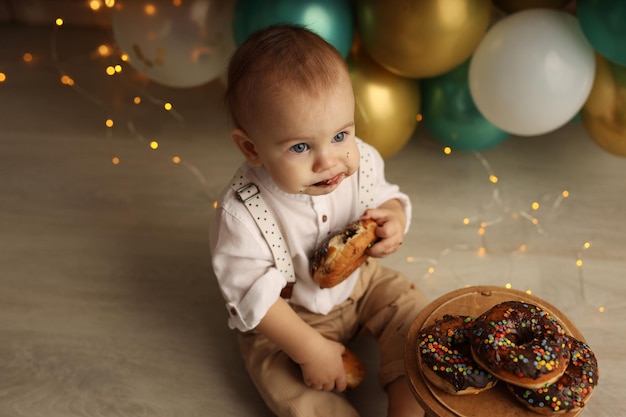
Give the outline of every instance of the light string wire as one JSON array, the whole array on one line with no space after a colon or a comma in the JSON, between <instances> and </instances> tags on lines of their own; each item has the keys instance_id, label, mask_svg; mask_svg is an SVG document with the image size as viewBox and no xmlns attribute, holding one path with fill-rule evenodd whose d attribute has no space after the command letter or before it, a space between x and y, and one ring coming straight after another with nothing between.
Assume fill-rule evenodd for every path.
<instances>
[{"instance_id":1,"label":"light string wire","mask_svg":"<svg viewBox=\"0 0 626 417\"><path fill-rule=\"evenodd\" d=\"M426 264L428 270L421 276L421 280L430 280L435 276L435 272L439 267L444 265L444 259L455 251L472 251L472 244L456 244L441 250L436 258L413 256L407 258L408 262ZM488 202L482 206L488 208L496 206L503 212L510 210L502 197L499 178L486 158L479 152L472 152L474 156L487 174L491 185L491 194ZM477 227L480 238L480 246L477 251L479 256L488 255L489 228L503 221L502 213L492 218L485 218L482 214L463 218L463 225ZM583 270L583 253L592 246L590 242L584 242L581 250L576 251L577 280L577 298L588 307L595 309L601 313L606 311L606 307L594 305L589 299L586 289L586 275ZM554 193L545 193L530 205L533 211L537 212L546 205L550 209L544 214L550 218L557 212L563 203L570 195L569 191L564 190L555 196ZM540 236L546 232L538 217L524 210L517 210L513 213L518 213L520 218L529 223ZM454 268L449 268L453 278L460 286L465 287L470 286ZM512 268L512 256L518 253L526 252L526 245L524 242L519 249L509 251L509 264ZM626 302L616 306L610 306L615 309L626 307ZM450 156L451 150L445 149L444 153ZM506 287L511 288L511 284L507 282ZM525 291L531 294L531 289Z\"/></svg>"},{"instance_id":2,"label":"light string wire","mask_svg":"<svg viewBox=\"0 0 626 417\"><path fill-rule=\"evenodd\" d=\"M88 91L79 84L71 77L63 64L58 51L58 34L64 22L59 18L54 26L51 36L50 48L52 61L61 79L76 92L85 99L101 109L108 115L112 113L110 106L104 101ZM185 129L185 120L183 116L172 107L170 103L149 93L144 89L140 89L131 83L124 77L118 77L127 91L130 89L136 93L135 97L141 97L142 100L147 99L149 103L162 108L166 108L168 114L177 121L181 132ZM185 158L178 156L173 156L171 159L175 164L184 166L193 176L201 186L206 195L210 198L209 191L209 184L207 179L197 166ZM137 141L144 143L150 143L155 150L158 146L158 142L151 141L139 132L133 119L129 117L126 122L126 126L128 130ZM113 123L111 122L111 126L107 125L106 135L107 139L112 139L112 128ZM114 164L119 164L119 158L113 157ZM121 49L116 45L115 50L121 55ZM110 117L108 121L113 121Z\"/></svg>"}]
</instances>

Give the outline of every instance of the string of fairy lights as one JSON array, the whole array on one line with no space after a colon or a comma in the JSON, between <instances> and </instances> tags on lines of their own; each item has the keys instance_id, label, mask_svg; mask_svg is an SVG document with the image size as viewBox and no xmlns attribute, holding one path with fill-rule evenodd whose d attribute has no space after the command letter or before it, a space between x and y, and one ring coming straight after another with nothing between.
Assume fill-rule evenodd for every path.
<instances>
[{"instance_id":1,"label":"string of fairy lights","mask_svg":"<svg viewBox=\"0 0 626 417\"><path fill-rule=\"evenodd\" d=\"M500 180L488 162L480 152L472 153L484 170L491 189L491 196L487 206L495 206L500 208L500 214L506 213L518 221L527 222L539 234L543 234L544 230L540 214L543 209L549 214L554 213L570 196L569 190L563 190L557 193L546 194L529 204L527 209L507 211L506 203L501 196ZM427 280L434 278L439 268L450 253L456 250L475 250L476 257L489 257L490 228L503 221L502 215L487 219L484 215L466 216L459 220L463 227L472 228L478 234L480 243L477 248L471 248L467 245L458 245L446 248L440 252L438 258L427 258L410 256L405 259L410 263L423 263L427 267L422 279ZM110 139L113 135L113 128L117 123L110 115L110 105L90 92L74 80L71 74L66 70L58 53L58 31L62 30L64 19L60 17L55 20L51 40L51 54L53 63L58 71L60 83L71 88L81 96L102 110L106 115L103 122L105 129L105 138ZM174 119L182 130L185 123L184 117L176 111L172 103L154 96L139 88L121 77L125 90L138 92L132 98L132 105L137 106L147 102ZM112 45L102 44L96 47L91 57L108 59L103 72L109 77L116 77L122 73L130 57ZM585 277L583 270L585 252L591 247L591 242L584 241L576 252L575 262L578 272L579 297L581 302L601 313L606 311L608 307L595 305L588 301L585 289ZM185 166L196 179L204 190L209 190L208 180L193 163L184 159L179 155L170 155L170 160L173 164ZM160 145L157 139L145 137L130 117L126 122L126 127L135 139L151 151L157 151ZM104 7L114 7L115 0L91 0L88 4L92 10L97 11ZM36 57L30 52L24 52L21 59L26 63L33 63ZM510 253L526 253L527 243L522 242ZM0 84L10 81L10 76L0 68ZM115 166L123 162L119 156L113 155L110 161ZM442 152L446 155L451 155L454 151L449 147L443 147ZM505 283L506 288L513 288L512 283ZM418 122L422 119L422 115L417 115ZM459 285L470 286L462 281ZM625 306L612 306L612 308L621 308ZM213 206L217 207L217 202L213 202ZM530 294L531 290L527 288L526 292Z\"/></svg>"},{"instance_id":2,"label":"string of fairy lights","mask_svg":"<svg viewBox=\"0 0 626 417\"><path fill-rule=\"evenodd\" d=\"M480 244L476 247L472 247L468 244L460 244L444 248L436 258L429 258L409 256L406 258L407 262L425 265L425 271L421 278L425 281L431 281L436 278L436 272L448 256L455 251L474 251L476 257L483 258L490 255L489 244L490 239L489 228L501 223L505 214L510 216L515 220L524 221L531 225L538 235L546 233L539 215L541 210L547 207L545 215L549 216L557 211L563 202L569 198L571 193L567 190L563 190L557 193L548 193L533 201L528 206L528 210L510 210L501 197L500 180L488 162L480 152L472 152L485 171L491 187L491 194L490 199L485 206L497 206L501 209L499 215L489 218L479 215L465 217L459 220L463 227L472 228L479 237ZM585 275L583 272L584 258L586 251L590 249L592 245L590 241L584 241L576 251L575 264L578 274L577 278L578 294L579 301L600 313L605 313L608 307L590 302L587 295ZM528 249L526 242L522 242L516 247L510 250L509 255L526 253ZM444 146L443 151L446 155L452 154L452 149ZM468 288L471 285L459 279L458 284ZM626 303L618 306L610 306L613 310L626 307ZM513 288L513 284L507 282L504 286L508 289ZM532 289L525 289L526 294L532 294Z\"/></svg>"},{"instance_id":3,"label":"string of fairy lights","mask_svg":"<svg viewBox=\"0 0 626 417\"><path fill-rule=\"evenodd\" d=\"M84 98L101 108L105 112L110 112L107 104L78 84L64 67L57 51L58 37L58 32L64 24L64 19L60 17L55 20L55 25L51 38L51 57L58 71L61 83L72 88ZM168 116L176 120L182 132L184 128L185 121L183 116L175 110L172 103L154 96L144 90L138 91L137 87L123 79L119 79L124 83L126 90L135 90L139 92L132 97L132 105L140 105L146 101L166 112ZM104 71L106 75L112 77L123 73L124 66L129 60L129 56L122 51L118 51L113 45L100 44L93 53L94 57L106 58L113 57L122 61L107 64ZM208 182L200 170L190 161L184 159L179 155L173 155L169 158L173 164L184 166L197 179L204 189L208 189ZM125 125L134 138L143 144L147 144L150 149L156 151L160 145L157 139L149 139L139 130L132 119L128 119ZM107 0L103 2L98 0L91 0L88 6L95 12L104 6L111 8L115 5L115 0ZM104 124L106 128L106 136L109 140L112 136L112 129L116 123L112 117L106 117ZM118 165L122 162L119 156L115 155L110 158L113 165ZM26 62L26 55L33 57L27 52L24 56Z\"/></svg>"}]
</instances>

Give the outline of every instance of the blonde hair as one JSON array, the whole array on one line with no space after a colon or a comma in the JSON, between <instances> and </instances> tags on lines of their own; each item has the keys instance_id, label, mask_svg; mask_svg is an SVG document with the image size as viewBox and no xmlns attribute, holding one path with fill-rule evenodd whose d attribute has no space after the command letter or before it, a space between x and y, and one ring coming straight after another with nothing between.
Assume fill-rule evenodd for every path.
<instances>
[{"instance_id":1,"label":"blonde hair","mask_svg":"<svg viewBox=\"0 0 626 417\"><path fill-rule=\"evenodd\" d=\"M240 46L231 59L228 71L228 80L225 101L235 127L245 129L245 124L250 121L256 96L280 91L284 88L292 88L314 96L327 91L349 75L345 61L337 49L315 33L301 26L293 25L275 25L255 32Z\"/></svg>"}]
</instances>

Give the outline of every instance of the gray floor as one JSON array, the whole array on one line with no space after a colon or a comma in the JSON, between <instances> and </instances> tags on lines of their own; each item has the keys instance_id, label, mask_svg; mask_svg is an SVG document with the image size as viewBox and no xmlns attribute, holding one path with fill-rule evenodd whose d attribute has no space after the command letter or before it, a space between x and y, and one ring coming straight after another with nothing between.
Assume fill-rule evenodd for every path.
<instances>
[{"instance_id":1,"label":"gray floor","mask_svg":"<svg viewBox=\"0 0 626 417\"><path fill-rule=\"evenodd\" d=\"M210 267L207 231L217 193L241 159L227 139L228 128L220 102L223 86L217 81L192 89L172 89L144 82L130 69L115 77L105 76L104 68L111 62L91 54L100 43L112 41L107 31L0 26L0 70L8 75L0 87L0 381L0 416L270 416L244 371ZM404 272L433 299L462 286L486 284L529 290L561 309L580 329L600 359L601 382L584 415L598 417L624 416L625 359L622 353L626 335L626 161L597 148L579 123L571 123L546 136L512 139L480 155L458 152L446 156L421 126L404 150L387 161L389 180L399 183L414 200L414 224L400 252L384 262ZM370 370L366 384L350 394L364 416L382 416L386 401L375 382L376 352L370 341L359 341L353 348L364 357ZM74 88L60 84L59 64L75 81ZM174 103L174 113L161 110L164 100ZM25 51L34 55L33 63L20 60ZM151 150L147 141L157 139L161 146ZM110 116L116 122L112 129L103 124ZM52 59L51 44L57 46L58 60ZM494 186L488 179L490 172L500 179ZM143 97L141 105L131 104L136 95ZM485 234L478 234L482 222Z\"/></svg>"}]
</instances>

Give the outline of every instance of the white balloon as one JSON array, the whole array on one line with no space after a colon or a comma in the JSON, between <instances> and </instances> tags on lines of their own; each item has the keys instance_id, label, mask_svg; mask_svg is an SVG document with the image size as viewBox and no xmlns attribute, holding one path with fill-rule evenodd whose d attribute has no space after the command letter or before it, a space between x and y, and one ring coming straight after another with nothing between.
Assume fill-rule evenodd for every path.
<instances>
[{"instance_id":1,"label":"white balloon","mask_svg":"<svg viewBox=\"0 0 626 417\"><path fill-rule=\"evenodd\" d=\"M135 69L154 81L167 86L176 87L194 87L211 81L224 73L235 47L234 37L232 31L232 17L235 0L187 0L177 3L170 0L155 0L147 1L131 0L123 1L117 0L112 15L112 23L113 33L118 45L129 57L129 62Z\"/></svg>"},{"instance_id":2,"label":"white balloon","mask_svg":"<svg viewBox=\"0 0 626 417\"><path fill-rule=\"evenodd\" d=\"M595 69L595 58L593 49L586 39L575 17L565 12L546 9L532 9L512 14L497 22L486 34L477 47L471 59L469 71L469 86L472 97L477 107L486 119L496 126L510 133L523 136L539 135L555 130L570 121L579 111L589 95L593 84Z\"/></svg>"}]
</instances>

